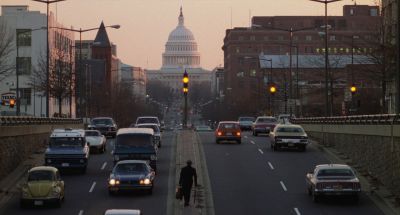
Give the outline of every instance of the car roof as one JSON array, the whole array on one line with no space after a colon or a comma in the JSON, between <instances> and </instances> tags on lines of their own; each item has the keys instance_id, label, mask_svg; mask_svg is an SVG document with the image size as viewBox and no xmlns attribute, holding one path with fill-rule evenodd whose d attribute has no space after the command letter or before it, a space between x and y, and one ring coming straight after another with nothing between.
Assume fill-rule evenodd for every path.
<instances>
[{"instance_id":1,"label":"car roof","mask_svg":"<svg viewBox=\"0 0 400 215\"><path fill-rule=\"evenodd\" d=\"M36 166L38 167L34 167L29 170L29 172L38 171L46 171L57 172L58 170L57 168L50 166Z\"/></svg>"},{"instance_id":2,"label":"car roof","mask_svg":"<svg viewBox=\"0 0 400 215\"><path fill-rule=\"evenodd\" d=\"M157 118L158 120L158 117L156 116L141 116L136 119L145 118Z\"/></svg>"},{"instance_id":3,"label":"car roof","mask_svg":"<svg viewBox=\"0 0 400 215\"><path fill-rule=\"evenodd\" d=\"M297 128L302 128L302 126L301 125L293 124L279 124L275 127L282 127Z\"/></svg>"},{"instance_id":4,"label":"car roof","mask_svg":"<svg viewBox=\"0 0 400 215\"><path fill-rule=\"evenodd\" d=\"M317 165L316 168L319 169L334 169L341 168L348 169L352 169L349 165L343 164L319 164L321 165Z\"/></svg>"},{"instance_id":5,"label":"car roof","mask_svg":"<svg viewBox=\"0 0 400 215\"><path fill-rule=\"evenodd\" d=\"M50 136L51 137L84 137L85 135L85 130L81 129L77 129L65 128L63 129L54 129Z\"/></svg>"},{"instance_id":6,"label":"car roof","mask_svg":"<svg viewBox=\"0 0 400 215\"><path fill-rule=\"evenodd\" d=\"M122 128L118 130L117 135L126 134L143 134L154 135L154 133L153 129L149 128Z\"/></svg>"},{"instance_id":7,"label":"car roof","mask_svg":"<svg viewBox=\"0 0 400 215\"><path fill-rule=\"evenodd\" d=\"M277 119L275 117L271 116L259 116L258 118L257 116L257 120L259 118L267 118L272 119L270 118Z\"/></svg>"},{"instance_id":8,"label":"car roof","mask_svg":"<svg viewBox=\"0 0 400 215\"><path fill-rule=\"evenodd\" d=\"M140 215L141 213L141 211L140 210L124 209L110 209L105 212L105 215Z\"/></svg>"},{"instance_id":9,"label":"car roof","mask_svg":"<svg viewBox=\"0 0 400 215\"><path fill-rule=\"evenodd\" d=\"M158 126L158 124L154 123L140 123L135 126Z\"/></svg>"},{"instance_id":10,"label":"car roof","mask_svg":"<svg viewBox=\"0 0 400 215\"><path fill-rule=\"evenodd\" d=\"M94 117L96 118L92 118L92 120L97 119L114 119L111 117Z\"/></svg>"},{"instance_id":11,"label":"car roof","mask_svg":"<svg viewBox=\"0 0 400 215\"><path fill-rule=\"evenodd\" d=\"M236 121L221 121L218 123L223 124L233 124L231 123L235 124L238 124L238 122Z\"/></svg>"},{"instance_id":12,"label":"car roof","mask_svg":"<svg viewBox=\"0 0 400 215\"><path fill-rule=\"evenodd\" d=\"M148 164L148 161L142 160L124 160L117 162L117 164L115 165L122 164L130 164L137 163Z\"/></svg>"}]
</instances>

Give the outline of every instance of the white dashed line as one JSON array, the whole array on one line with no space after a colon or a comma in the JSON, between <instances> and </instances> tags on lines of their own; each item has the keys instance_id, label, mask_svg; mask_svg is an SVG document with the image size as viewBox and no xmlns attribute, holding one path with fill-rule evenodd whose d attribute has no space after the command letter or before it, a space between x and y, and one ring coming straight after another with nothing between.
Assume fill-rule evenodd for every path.
<instances>
[{"instance_id":1,"label":"white dashed line","mask_svg":"<svg viewBox=\"0 0 400 215\"><path fill-rule=\"evenodd\" d=\"M107 162L104 162L101 168L101 170L104 170L107 164Z\"/></svg>"},{"instance_id":2,"label":"white dashed line","mask_svg":"<svg viewBox=\"0 0 400 215\"><path fill-rule=\"evenodd\" d=\"M262 154L264 154L264 152L260 149L257 150Z\"/></svg>"},{"instance_id":3,"label":"white dashed line","mask_svg":"<svg viewBox=\"0 0 400 215\"><path fill-rule=\"evenodd\" d=\"M89 191L89 193L92 193L95 187L96 183L97 182L93 182L93 183Z\"/></svg>"},{"instance_id":4,"label":"white dashed line","mask_svg":"<svg viewBox=\"0 0 400 215\"><path fill-rule=\"evenodd\" d=\"M109 153L112 155L113 155L114 151L113 150Z\"/></svg>"},{"instance_id":5,"label":"white dashed line","mask_svg":"<svg viewBox=\"0 0 400 215\"><path fill-rule=\"evenodd\" d=\"M253 144L254 146L255 142L254 141L250 141L252 145Z\"/></svg>"},{"instance_id":6,"label":"white dashed line","mask_svg":"<svg viewBox=\"0 0 400 215\"><path fill-rule=\"evenodd\" d=\"M287 191L287 189L285 185L281 180L280 183L284 191Z\"/></svg>"},{"instance_id":7,"label":"white dashed line","mask_svg":"<svg viewBox=\"0 0 400 215\"><path fill-rule=\"evenodd\" d=\"M298 208L294 208L294 210L296 214L297 215L301 215L301 214Z\"/></svg>"},{"instance_id":8,"label":"white dashed line","mask_svg":"<svg viewBox=\"0 0 400 215\"><path fill-rule=\"evenodd\" d=\"M249 136L245 136L243 137L247 139L248 137Z\"/></svg>"},{"instance_id":9,"label":"white dashed line","mask_svg":"<svg viewBox=\"0 0 400 215\"><path fill-rule=\"evenodd\" d=\"M274 171L274 167L273 166L269 161L268 164L272 171L273 169Z\"/></svg>"},{"instance_id":10,"label":"white dashed line","mask_svg":"<svg viewBox=\"0 0 400 215\"><path fill-rule=\"evenodd\" d=\"M78 215L83 215L84 211L82 210L80 210Z\"/></svg>"}]
</instances>

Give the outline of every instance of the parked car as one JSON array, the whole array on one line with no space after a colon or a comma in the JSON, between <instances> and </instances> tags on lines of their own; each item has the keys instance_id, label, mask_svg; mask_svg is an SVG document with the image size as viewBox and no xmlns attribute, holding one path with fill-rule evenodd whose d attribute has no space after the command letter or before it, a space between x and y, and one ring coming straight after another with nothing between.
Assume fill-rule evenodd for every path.
<instances>
[{"instance_id":1,"label":"parked car","mask_svg":"<svg viewBox=\"0 0 400 215\"><path fill-rule=\"evenodd\" d=\"M208 132L213 131L210 126L204 125L197 125L199 126L195 126L194 130L197 132Z\"/></svg>"},{"instance_id":2,"label":"parked car","mask_svg":"<svg viewBox=\"0 0 400 215\"><path fill-rule=\"evenodd\" d=\"M276 150L277 150L283 147L290 148L296 148L302 151L305 151L308 144L308 137L306 133L303 128L299 125L289 124L278 124L270 134L270 137L271 149Z\"/></svg>"},{"instance_id":3,"label":"parked car","mask_svg":"<svg viewBox=\"0 0 400 215\"><path fill-rule=\"evenodd\" d=\"M154 136L154 130L147 128L122 128L118 130L114 146L113 154L114 162L115 163L122 160L143 160L148 161L151 167L155 170L157 169L157 147L155 143Z\"/></svg>"},{"instance_id":4,"label":"parked car","mask_svg":"<svg viewBox=\"0 0 400 215\"><path fill-rule=\"evenodd\" d=\"M154 185L155 173L153 169L149 166L147 161L139 160L125 160L123 161L119 161L114 167L109 177L108 182L108 189L110 194L114 194L120 191L145 190L151 195L153 190Z\"/></svg>"},{"instance_id":5,"label":"parked car","mask_svg":"<svg viewBox=\"0 0 400 215\"><path fill-rule=\"evenodd\" d=\"M216 143L218 144L222 141L235 141L239 144L241 144L241 132L240 127L238 122L234 121L220 121L215 132Z\"/></svg>"},{"instance_id":6,"label":"parked car","mask_svg":"<svg viewBox=\"0 0 400 215\"><path fill-rule=\"evenodd\" d=\"M256 119L253 117L239 117L238 121L241 129L243 131L247 130L251 130L252 129L252 125Z\"/></svg>"},{"instance_id":7,"label":"parked car","mask_svg":"<svg viewBox=\"0 0 400 215\"><path fill-rule=\"evenodd\" d=\"M86 139L90 147L90 151L92 151L96 150L99 152L104 153L106 150L106 141L107 141L104 135L103 135L97 130L85 130L85 133Z\"/></svg>"},{"instance_id":8,"label":"parked car","mask_svg":"<svg viewBox=\"0 0 400 215\"><path fill-rule=\"evenodd\" d=\"M277 119L275 117L269 116L260 116L262 117L257 117L256 121L253 123L252 128L252 132L254 136L256 136L260 133L269 134L274 128L278 123Z\"/></svg>"},{"instance_id":9,"label":"parked car","mask_svg":"<svg viewBox=\"0 0 400 215\"><path fill-rule=\"evenodd\" d=\"M38 166L40 167L35 167L29 170L27 180L21 187L21 193L20 204L22 208L30 206L43 206L46 204L53 204L58 207L61 207L61 204L64 199L64 181L61 180L60 174L57 168L46 166Z\"/></svg>"},{"instance_id":10,"label":"parked car","mask_svg":"<svg viewBox=\"0 0 400 215\"><path fill-rule=\"evenodd\" d=\"M354 201L358 201L361 190L361 186L359 180L351 167L347 165L341 164L324 164L322 165L317 165L314 170L306 175L306 179L308 194L312 196L314 202L318 202L321 196L349 196L353 197Z\"/></svg>"},{"instance_id":11,"label":"parked car","mask_svg":"<svg viewBox=\"0 0 400 215\"><path fill-rule=\"evenodd\" d=\"M86 170L89 158L89 153L90 151L89 146L86 140L85 131L81 129L68 129L55 129L50 136L49 145L45 152L45 165L55 167L59 169L80 169L83 173L87 171Z\"/></svg>"},{"instance_id":12,"label":"parked car","mask_svg":"<svg viewBox=\"0 0 400 215\"><path fill-rule=\"evenodd\" d=\"M135 124L137 125L140 124L144 124L148 123L157 124L160 128L161 126L160 122L158 118L159 117L154 116L140 116L142 117L138 117Z\"/></svg>"},{"instance_id":13,"label":"parked car","mask_svg":"<svg viewBox=\"0 0 400 215\"><path fill-rule=\"evenodd\" d=\"M162 137L161 131L160 127L156 124L148 123L144 123L146 124L137 124L136 127L139 128L149 128L153 129L154 133L154 140L156 144L159 148L161 147Z\"/></svg>"},{"instance_id":14,"label":"parked car","mask_svg":"<svg viewBox=\"0 0 400 215\"><path fill-rule=\"evenodd\" d=\"M142 215L141 211L139 210L123 209L110 209L106 211L105 211L104 215Z\"/></svg>"},{"instance_id":15,"label":"parked car","mask_svg":"<svg viewBox=\"0 0 400 215\"><path fill-rule=\"evenodd\" d=\"M88 127L89 130L97 130L101 132L104 136L110 136L114 138L115 138L118 127L114 120L110 117L97 117L92 119L90 124Z\"/></svg>"}]
</instances>

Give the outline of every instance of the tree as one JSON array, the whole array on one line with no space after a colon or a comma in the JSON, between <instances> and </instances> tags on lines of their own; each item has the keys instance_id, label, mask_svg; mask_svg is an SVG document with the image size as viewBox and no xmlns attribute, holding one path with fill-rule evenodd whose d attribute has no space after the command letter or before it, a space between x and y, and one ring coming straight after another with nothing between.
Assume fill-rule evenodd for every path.
<instances>
[{"instance_id":1,"label":"tree","mask_svg":"<svg viewBox=\"0 0 400 215\"><path fill-rule=\"evenodd\" d=\"M14 61L11 61L10 59L13 49L14 42L13 44L14 37L13 34L11 34L5 22L1 20L0 21L0 72L0 81L7 77L11 72L15 70L15 66Z\"/></svg>"},{"instance_id":2,"label":"tree","mask_svg":"<svg viewBox=\"0 0 400 215\"><path fill-rule=\"evenodd\" d=\"M147 94L153 99L159 102L168 104L171 102L173 95L173 90L168 86L162 83L161 81L153 80L154 81L149 81L146 86L147 89L146 90Z\"/></svg>"}]
</instances>

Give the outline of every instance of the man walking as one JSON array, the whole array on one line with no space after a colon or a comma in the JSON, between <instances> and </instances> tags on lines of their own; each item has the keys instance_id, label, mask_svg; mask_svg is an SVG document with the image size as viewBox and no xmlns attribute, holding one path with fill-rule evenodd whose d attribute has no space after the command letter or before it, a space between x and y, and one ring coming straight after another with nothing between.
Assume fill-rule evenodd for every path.
<instances>
[{"instance_id":1,"label":"man walking","mask_svg":"<svg viewBox=\"0 0 400 215\"><path fill-rule=\"evenodd\" d=\"M187 161L187 166L183 167L181 170L180 175L179 184L182 188L182 190L184 198L184 207L189 206L191 189L193 184L193 179L194 181L195 186L197 186L197 176L196 169L191 166L192 165L192 161L190 160Z\"/></svg>"}]
</instances>

